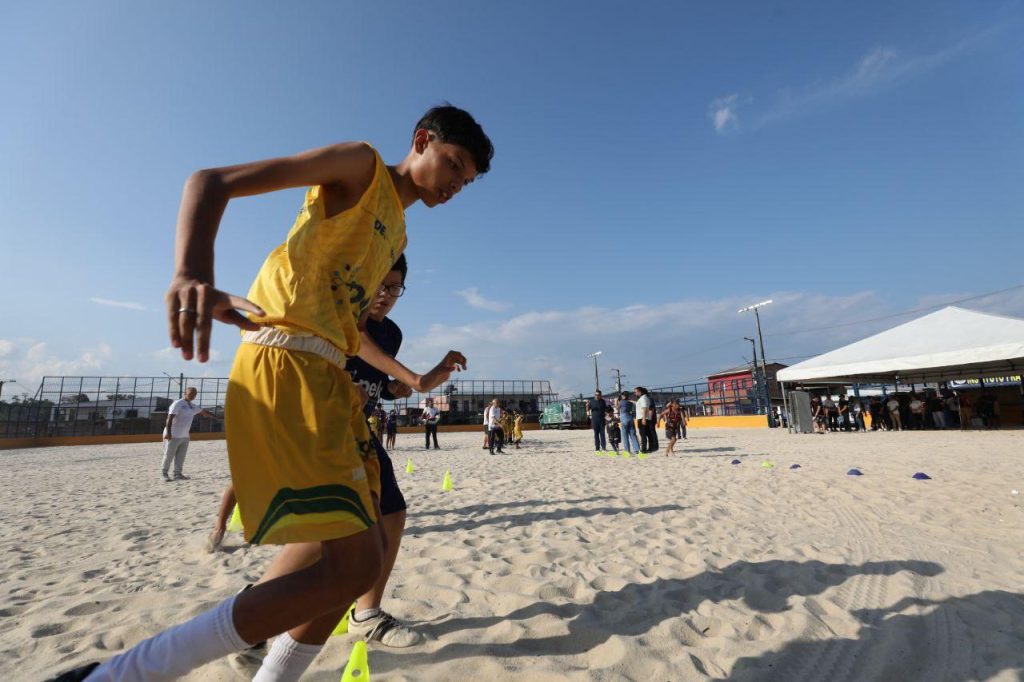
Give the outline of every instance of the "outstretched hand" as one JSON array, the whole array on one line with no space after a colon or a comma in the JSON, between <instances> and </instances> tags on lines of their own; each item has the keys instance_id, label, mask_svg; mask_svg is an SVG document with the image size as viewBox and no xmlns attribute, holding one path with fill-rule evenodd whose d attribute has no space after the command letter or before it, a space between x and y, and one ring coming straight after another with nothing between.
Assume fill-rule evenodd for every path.
<instances>
[{"instance_id":1,"label":"outstretched hand","mask_svg":"<svg viewBox=\"0 0 1024 682\"><path fill-rule=\"evenodd\" d=\"M172 346L181 349L183 359L190 360L196 355L199 362L208 361L212 321L216 320L248 330L258 330L260 325L250 320L239 311L246 311L261 317L265 315L263 310L247 299L227 293L197 279L177 277L172 280L165 298L167 309L170 341Z\"/></svg>"},{"instance_id":2,"label":"outstretched hand","mask_svg":"<svg viewBox=\"0 0 1024 682\"><path fill-rule=\"evenodd\" d=\"M440 362L432 369L421 377L419 382L419 386L416 387L419 392L427 392L447 381L451 373L465 370L467 367L467 361L464 355L457 351L452 350L448 352Z\"/></svg>"}]
</instances>

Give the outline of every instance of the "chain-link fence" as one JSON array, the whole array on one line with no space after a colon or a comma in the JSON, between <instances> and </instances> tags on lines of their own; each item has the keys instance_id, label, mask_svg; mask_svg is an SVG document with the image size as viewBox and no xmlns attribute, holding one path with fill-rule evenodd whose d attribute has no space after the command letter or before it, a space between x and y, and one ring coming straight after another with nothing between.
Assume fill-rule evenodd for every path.
<instances>
[{"instance_id":1,"label":"chain-link fence","mask_svg":"<svg viewBox=\"0 0 1024 682\"><path fill-rule=\"evenodd\" d=\"M93 435L157 434L162 432L170 405L184 394L186 388L195 387L198 392L193 403L217 416L213 417L195 417L192 432L223 432L223 410L227 379L199 377L94 377L76 376L71 377L44 377L35 397L16 397L0 402L0 437L78 436Z\"/></svg>"},{"instance_id":2,"label":"chain-link fence","mask_svg":"<svg viewBox=\"0 0 1024 682\"><path fill-rule=\"evenodd\" d=\"M398 425L415 425L423 409L427 398L432 398L434 406L441 412L440 424L482 424L484 408L496 398L504 409L515 410L523 414L525 423L537 422L545 404L557 399L557 394L552 391L549 380L506 379L502 380L453 380L427 393L415 393L408 398L381 403L386 412L393 408L399 413Z\"/></svg>"},{"instance_id":3,"label":"chain-link fence","mask_svg":"<svg viewBox=\"0 0 1024 682\"><path fill-rule=\"evenodd\" d=\"M764 400L758 398L755 386L725 386L722 381L714 384L704 383L683 384L647 389L657 405L662 409L671 399L677 399L681 406L685 408L690 416L723 416L764 414Z\"/></svg>"},{"instance_id":4,"label":"chain-link fence","mask_svg":"<svg viewBox=\"0 0 1024 682\"><path fill-rule=\"evenodd\" d=\"M0 437L82 436L97 435L157 434L162 432L170 405L184 394L186 388L195 387L198 393L193 403L216 416L212 417L195 417L192 432L222 432L227 379L200 377L93 377L75 376L71 377L44 377L35 397L15 397L0 402ZM415 424L429 396L441 413L441 424L465 424L482 423L483 408L495 397L506 408L521 411L527 421L536 422L544 404L557 398L547 380L453 380L432 391L384 404L386 409L397 408L402 425Z\"/></svg>"}]
</instances>

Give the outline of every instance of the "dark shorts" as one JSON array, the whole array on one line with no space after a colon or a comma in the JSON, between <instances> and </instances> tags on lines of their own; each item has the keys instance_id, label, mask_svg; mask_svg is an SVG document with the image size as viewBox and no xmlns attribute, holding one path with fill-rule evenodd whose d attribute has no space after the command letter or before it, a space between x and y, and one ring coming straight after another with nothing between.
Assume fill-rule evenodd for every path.
<instances>
[{"instance_id":1,"label":"dark shorts","mask_svg":"<svg viewBox=\"0 0 1024 682\"><path fill-rule=\"evenodd\" d=\"M397 432L397 425L387 425L386 428L386 433L389 435L395 435Z\"/></svg>"},{"instance_id":2,"label":"dark shorts","mask_svg":"<svg viewBox=\"0 0 1024 682\"><path fill-rule=\"evenodd\" d=\"M665 430L665 435L666 439L679 438L682 434L682 430L680 425L666 425Z\"/></svg>"},{"instance_id":3,"label":"dark shorts","mask_svg":"<svg viewBox=\"0 0 1024 682\"><path fill-rule=\"evenodd\" d=\"M405 499L398 485L393 464L387 452L375 437L371 437L371 441L375 449L380 465L381 487L381 497L380 501L381 511L385 516L406 510L407 506Z\"/></svg>"}]
</instances>

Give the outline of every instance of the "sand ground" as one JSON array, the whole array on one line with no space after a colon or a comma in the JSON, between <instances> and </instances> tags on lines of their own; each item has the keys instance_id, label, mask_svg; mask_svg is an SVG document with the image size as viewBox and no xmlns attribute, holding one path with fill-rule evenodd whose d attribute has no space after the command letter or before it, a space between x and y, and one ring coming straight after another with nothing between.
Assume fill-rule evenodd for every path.
<instances>
[{"instance_id":1,"label":"sand ground","mask_svg":"<svg viewBox=\"0 0 1024 682\"><path fill-rule=\"evenodd\" d=\"M676 458L654 455L643 461L596 457L589 432L532 432L522 450L493 458L480 448L480 434L441 434L443 450L424 452L416 435L402 435L393 456L410 506L409 524L384 608L424 629L429 641L411 650L369 649L373 680L921 680L1019 680L1024 670L1024 493L1024 442L1024 431L976 433L882 433L791 436L780 430L694 431ZM36 680L78 663L106 658L147 636L198 613L260 576L275 548L246 546L230 535L222 552L207 555L202 547L228 477L224 442L193 442L186 465L191 481L166 484L158 478L160 454L155 444L0 451L0 680ZM304 679L337 681L353 641L348 636L332 638ZM227 658L195 672L190 680L244 680L237 664ZM439 491L444 469L451 469L455 490ZM410 456L417 470L410 476L401 471ZM931 482L911 479L918 470L933 476ZM846 476L850 467L860 467L863 477Z\"/></svg>"}]
</instances>

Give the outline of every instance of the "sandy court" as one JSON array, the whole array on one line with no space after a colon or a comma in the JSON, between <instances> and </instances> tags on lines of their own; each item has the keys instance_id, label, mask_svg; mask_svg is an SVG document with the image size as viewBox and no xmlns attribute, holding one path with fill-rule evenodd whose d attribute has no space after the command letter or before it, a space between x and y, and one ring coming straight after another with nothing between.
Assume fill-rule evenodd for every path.
<instances>
[{"instance_id":1,"label":"sandy court","mask_svg":"<svg viewBox=\"0 0 1024 682\"><path fill-rule=\"evenodd\" d=\"M524 449L495 457L480 449L482 434L438 434L444 450L424 452L419 435L401 435L393 458L410 507L408 528L384 607L427 632L427 644L407 651L370 647L373 680L922 680L1019 680L1024 669L1024 493L1024 443L1024 431L976 433L884 433L790 436L780 430L695 431L673 459L657 454L644 461L596 457L589 432L528 432ZM237 535L229 535L224 551L208 555L202 548L228 477L224 442L193 442L185 468L193 480L166 484L159 479L160 450L156 444L0 451L0 679L37 680L75 664L104 658L202 611L258 576L276 549L244 547ZM304 679L337 681L353 640L333 637ZM225 659L193 673L191 680L244 680L237 661ZM454 491L439 491L445 468L452 471ZM844 475L851 466L866 473L858 479ZM933 481L912 480L916 471L928 472ZM403 471L408 456L417 468L411 476Z\"/></svg>"}]
</instances>

